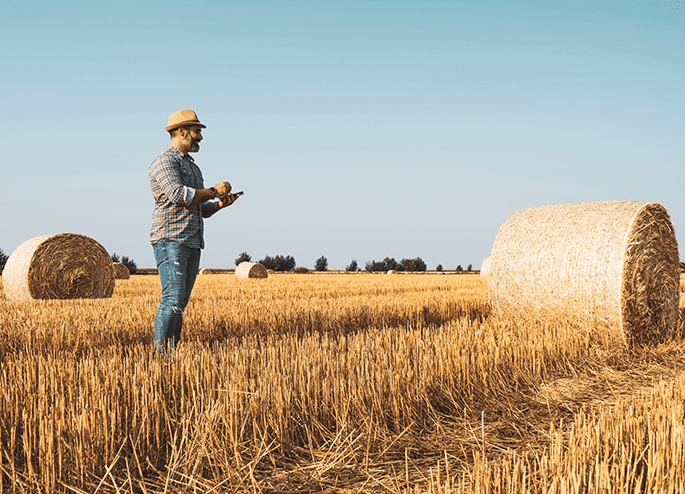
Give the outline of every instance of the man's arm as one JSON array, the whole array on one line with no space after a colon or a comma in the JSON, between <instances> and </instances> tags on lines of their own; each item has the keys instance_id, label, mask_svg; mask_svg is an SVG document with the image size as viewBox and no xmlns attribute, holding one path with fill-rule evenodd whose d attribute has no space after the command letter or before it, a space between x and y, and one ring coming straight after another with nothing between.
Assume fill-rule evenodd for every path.
<instances>
[{"instance_id":1,"label":"man's arm","mask_svg":"<svg viewBox=\"0 0 685 494\"><path fill-rule=\"evenodd\" d=\"M193 198L190 203L190 205L193 205L205 202L212 199L216 199L230 194L232 188L229 182L222 182L213 187L206 189L195 189L195 193Z\"/></svg>"}]
</instances>

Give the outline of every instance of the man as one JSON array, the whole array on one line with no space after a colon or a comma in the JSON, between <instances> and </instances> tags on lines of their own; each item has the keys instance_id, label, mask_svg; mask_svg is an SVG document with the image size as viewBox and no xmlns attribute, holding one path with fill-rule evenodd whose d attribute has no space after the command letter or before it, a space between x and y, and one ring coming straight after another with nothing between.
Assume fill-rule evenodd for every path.
<instances>
[{"instance_id":1,"label":"man","mask_svg":"<svg viewBox=\"0 0 685 494\"><path fill-rule=\"evenodd\" d=\"M168 347L175 348L180 339L184 310L188 302L199 268L201 250L204 246L203 231L203 219L232 204L236 198L231 192L230 182L221 182L214 187L205 189L201 171L189 154L198 152L202 138L202 129L206 128L192 110L181 110L170 115L165 130L170 133L171 141L166 150L154 159L149 168L149 176L151 191L155 201L150 237L162 286L162 297L155 316L155 341L160 350Z\"/></svg>"}]
</instances>

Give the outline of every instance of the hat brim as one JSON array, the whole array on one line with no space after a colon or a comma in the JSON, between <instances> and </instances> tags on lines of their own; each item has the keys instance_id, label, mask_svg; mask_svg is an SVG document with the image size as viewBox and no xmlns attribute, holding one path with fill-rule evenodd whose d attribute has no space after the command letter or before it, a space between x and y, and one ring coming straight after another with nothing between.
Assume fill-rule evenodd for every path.
<instances>
[{"instance_id":1,"label":"hat brim","mask_svg":"<svg viewBox=\"0 0 685 494\"><path fill-rule=\"evenodd\" d=\"M164 127L167 132L175 129L180 127L189 126L198 126L204 128L206 128L206 126L198 121L196 120L192 120L188 121L178 122L177 123Z\"/></svg>"}]
</instances>

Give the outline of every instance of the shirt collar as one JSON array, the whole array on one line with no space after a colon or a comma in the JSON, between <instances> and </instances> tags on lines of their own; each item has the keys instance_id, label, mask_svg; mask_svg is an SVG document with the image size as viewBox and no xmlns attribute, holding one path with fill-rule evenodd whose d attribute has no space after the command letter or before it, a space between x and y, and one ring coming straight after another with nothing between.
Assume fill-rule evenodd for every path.
<instances>
[{"instance_id":1,"label":"shirt collar","mask_svg":"<svg viewBox=\"0 0 685 494\"><path fill-rule=\"evenodd\" d=\"M183 153L175 147L171 145L167 145L166 150L175 156L180 159L186 159L194 163L194 159L189 154L185 154Z\"/></svg>"}]
</instances>

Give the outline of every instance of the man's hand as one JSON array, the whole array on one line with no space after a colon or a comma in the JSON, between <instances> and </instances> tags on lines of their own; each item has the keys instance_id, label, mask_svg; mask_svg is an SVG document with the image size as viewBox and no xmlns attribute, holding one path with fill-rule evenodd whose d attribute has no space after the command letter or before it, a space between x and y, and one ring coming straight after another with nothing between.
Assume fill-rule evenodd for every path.
<instances>
[{"instance_id":1,"label":"man's hand","mask_svg":"<svg viewBox=\"0 0 685 494\"><path fill-rule=\"evenodd\" d=\"M218 204L220 208L224 208L231 205L240 196L244 194L242 191L234 194L229 194L223 197L219 200Z\"/></svg>"},{"instance_id":2,"label":"man's hand","mask_svg":"<svg viewBox=\"0 0 685 494\"><path fill-rule=\"evenodd\" d=\"M214 189L216 192L216 198L222 197L229 195L232 189L231 183L227 182L221 182L209 190Z\"/></svg>"}]
</instances>

